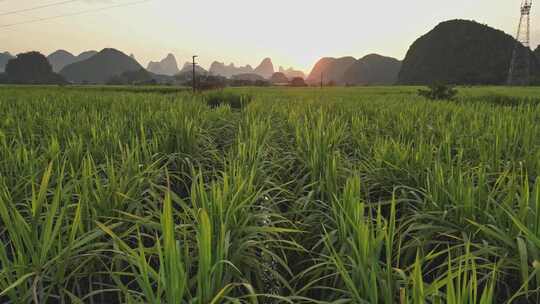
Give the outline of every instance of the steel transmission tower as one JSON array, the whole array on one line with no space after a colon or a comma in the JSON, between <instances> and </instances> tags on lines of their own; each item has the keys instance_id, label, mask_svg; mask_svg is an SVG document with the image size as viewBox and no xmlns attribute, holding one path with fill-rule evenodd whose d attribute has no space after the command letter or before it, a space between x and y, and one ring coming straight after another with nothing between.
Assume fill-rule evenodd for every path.
<instances>
[{"instance_id":1,"label":"steel transmission tower","mask_svg":"<svg viewBox=\"0 0 540 304\"><path fill-rule=\"evenodd\" d=\"M521 14L516 37L516 43L511 60L508 78L508 85L529 85L530 83L530 15L532 4L532 0L523 0L521 7Z\"/></svg>"}]
</instances>

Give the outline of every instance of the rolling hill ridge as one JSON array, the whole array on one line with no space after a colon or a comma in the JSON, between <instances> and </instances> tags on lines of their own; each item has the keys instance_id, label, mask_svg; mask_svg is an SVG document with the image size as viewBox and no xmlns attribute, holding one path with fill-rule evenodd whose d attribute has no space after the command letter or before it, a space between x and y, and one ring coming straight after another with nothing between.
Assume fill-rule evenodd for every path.
<instances>
[{"instance_id":1,"label":"rolling hill ridge","mask_svg":"<svg viewBox=\"0 0 540 304\"><path fill-rule=\"evenodd\" d=\"M62 70L65 66L88 59L98 53L96 51L88 51L84 52L77 56L76 56L69 52L64 50L57 50L46 57L52 67L54 72L58 72Z\"/></svg>"},{"instance_id":2,"label":"rolling hill ridge","mask_svg":"<svg viewBox=\"0 0 540 304\"><path fill-rule=\"evenodd\" d=\"M66 80L77 83L95 83L99 84L106 83L111 77L120 75L126 72L131 72L140 70L142 67L139 63L129 56L115 49L108 48L101 51L95 55L85 60L68 65L61 70L60 73Z\"/></svg>"}]
</instances>

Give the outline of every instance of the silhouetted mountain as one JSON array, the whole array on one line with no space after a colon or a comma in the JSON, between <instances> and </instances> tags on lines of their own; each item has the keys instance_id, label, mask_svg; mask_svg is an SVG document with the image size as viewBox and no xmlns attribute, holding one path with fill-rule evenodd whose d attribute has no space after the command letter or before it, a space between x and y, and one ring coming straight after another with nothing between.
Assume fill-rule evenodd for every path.
<instances>
[{"instance_id":1,"label":"silhouetted mountain","mask_svg":"<svg viewBox=\"0 0 540 304\"><path fill-rule=\"evenodd\" d=\"M132 53L128 56L135 61L140 65L141 65L138 61L134 54Z\"/></svg>"},{"instance_id":2,"label":"silhouetted mountain","mask_svg":"<svg viewBox=\"0 0 540 304\"><path fill-rule=\"evenodd\" d=\"M320 83L322 74L324 84L325 83L329 83L344 84L342 79L346 71L357 61L355 58L351 57L333 58L327 57L319 60L315 65L311 72L306 81L311 84L316 84Z\"/></svg>"},{"instance_id":3,"label":"silhouetted mountain","mask_svg":"<svg viewBox=\"0 0 540 304\"><path fill-rule=\"evenodd\" d=\"M52 67L45 56L38 52L30 52L26 53L18 54L16 58L9 60L5 68L5 74L2 78L2 82L14 84L62 84L66 82L61 76L53 72Z\"/></svg>"},{"instance_id":4,"label":"silhouetted mountain","mask_svg":"<svg viewBox=\"0 0 540 304\"><path fill-rule=\"evenodd\" d=\"M172 76L178 74L180 71L178 67L176 59L174 55L172 54L168 54L164 59L159 62L152 62L154 61L149 62L147 70L151 72L156 74Z\"/></svg>"},{"instance_id":5,"label":"silhouetted mountain","mask_svg":"<svg viewBox=\"0 0 540 304\"><path fill-rule=\"evenodd\" d=\"M54 72L58 72L63 68L68 65L73 63L77 61L76 56L75 56L69 52L64 50L57 50L49 55L47 58L52 67Z\"/></svg>"},{"instance_id":6,"label":"silhouetted mountain","mask_svg":"<svg viewBox=\"0 0 540 304\"><path fill-rule=\"evenodd\" d=\"M174 76L175 80L180 83L191 85L193 77L193 67L191 63L187 62L186 62L180 72ZM202 79L207 77L206 76L210 74L203 68L197 65L195 71L195 72L197 78L197 82L200 83Z\"/></svg>"},{"instance_id":7,"label":"silhouetted mountain","mask_svg":"<svg viewBox=\"0 0 540 304\"><path fill-rule=\"evenodd\" d=\"M93 50L91 51L87 51L83 52L77 56L77 61L82 61L90 58L98 53L97 51Z\"/></svg>"},{"instance_id":8,"label":"silhouetted mountain","mask_svg":"<svg viewBox=\"0 0 540 304\"><path fill-rule=\"evenodd\" d=\"M320 83L321 81L321 77L325 77L323 75L336 60L337 59L329 57L326 57L322 58L315 64L307 78L306 81L311 84Z\"/></svg>"},{"instance_id":9,"label":"silhouetted mountain","mask_svg":"<svg viewBox=\"0 0 540 304\"><path fill-rule=\"evenodd\" d=\"M130 71L137 71L142 68L134 59L115 49L108 48L101 51L97 54L88 59L71 64L62 69L60 73L62 75L69 81L80 83L88 82L89 83L104 83L114 76L117 76Z\"/></svg>"},{"instance_id":10,"label":"silhouetted mountain","mask_svg":"<svg viewBox=\"0 0 540 304\"><path fill-rule=\"evenodd\" d=\"M304 78L305 80L306 76L302 71L295 70L291 67L287 69L286 69L281 66L279 68L279 72L284 74L287 78L292 79L297 77Z\"/></svg>"},{"instance_id":11,"label":"silhouetted mountain","mask_svg":"<svg viewBox=\"0 0 540 304\"><path fill-rule=\"evenodd\" d=\"M82 61L87 59L98 53L95 51L87 51L82 53L78 56L75 56L69 52L64 50L57 50L49 55L47 58L53 68L53 71L57 72L61 71L64 67L73 63Z\"/></svg>"},{"instance_id":12,"label":"silhouetted mountain","mask_svg":"<svg viewBox=\"0 0 540 304\"><path fill-rule=\"evenodd\" d=\"M275 72L273 64L271 59L269 58L265 58L258 67L255 68L254 73L259 75L266 79L269 79L274 73Z\"/></svg>"},{"instance_id":13,"label":"silhouetted mountain","mask_svg":"<svg viewBox=\"0 0 540 304\"><path fill-rule=\"evenodd\" d=\"M290 81L289 80L285 74L281 72L276 72L271 76L270 81L273 84L286 84Z\"/></svg>"},{"instance_id":14,"label":"silhouetted mountain","mask_svg":"<svg viewBox=\"0 0 540 304\"><path fill-rule=\"evenodd\" d=\"M212 75L217 75L225 77L230 78L235 75L253 73L253 68L249 65L247 65L243 67L237 67L232 63L230 63L227 67L224 63L215 61L211 64L209 71Z\"/></svg>"},{"instance_id":15,"label":"silhouetted mountain","mask_svg":"<svg viewBox=\"0 0 540 304\"><path fill-rule=\"evenodd\" d=\"M161 62L158 62L150 61L147 66L147 70L157 74L164 74L163 67L162 69Z\"/></svg>"},{"instance_id":16,"label":"silhouetted mountain","mask_svg":"<svg viewBox=\"0 0 540 304\"><path fill-rule=\"evenodd\" d=\"M191 75L193 72L193 67L191 63L187 62L186 62L183 67L178 74L180 75L183 74L187 74ZM196 74L199 75L204 75L208 74L208 71L207 71L203 68L201 66L197 65L195 71Z\"/></svg>"},{"instance_id":17,"label":"silhouetted mountain","mask_svg":"<svg viewBox=\"0 0 540 304\"><path fill-rule=\"evenodd\" d=\"M540 45L535 49L534 53L538 63L540 64Z\"/></svg>"},{"instance_id":18,"label":"silhouetted mountain","mask_svg":"<svg viewBox=\"0 0 540 304\"><path fill-rule=\"evenodd\" d=\"M410 48L403 62L402 68L399 74L399 83L406 84L426 84L436 82L442 82L456 84L502 84L506 82L511 58L516 42L514 38L501 31L473 21L461 20L451 20L439 24L432 30L415 41ZM532 60L531 71L532 76L538 75L539 70L537 60ZM531 58L533 56L532 51L523 50L530 53Z\"/></svg>"},{"instance_id":19,"label":"silhouetted mountain","mask_svg":"<svg viewBox=\"0 0 540 304\"><path fill-rule=\"evenodd\" d=\"M0 73L5 71L5 66L6 66L9 60L16 58L13 56L8 52L3 52L5 53L0 53Z\"/></svg>"},{"instance_id":20,"label":"silhouetted mountain","mask_svg":"<svg viewBox=\"0 0 540 304\"><path fill-rule=\"evenodd\" d=\"M398 75L401 67L401 61L396 59L375 54L370 54L358 60L347 69L339 82L351 85L391 85L396 83L398 79Z\"/></svg>"}]
</instances>

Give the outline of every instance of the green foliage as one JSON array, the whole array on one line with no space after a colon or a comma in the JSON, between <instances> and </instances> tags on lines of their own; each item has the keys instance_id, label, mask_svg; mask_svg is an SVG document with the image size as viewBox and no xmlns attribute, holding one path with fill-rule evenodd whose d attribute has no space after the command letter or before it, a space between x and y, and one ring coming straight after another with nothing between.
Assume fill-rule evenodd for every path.
<instances>
[{"instance_id":1,"label":"green foliage","mask_svg":"<svg viewBox=\"0 0 540 304\"><path fill-rule=\"evenodd\" d=\"M442 83L434 83L427 88L429 89L422 89L418 90L418 95L426 98L432 100L451 100L457 95L458 91L452 86Z\"/></svg>"},{"instance_id":2,"label":"green foliage","mask_svg":"<svg viewBox=\"0 0 540 304\"><path fill-rule=\"evenodd\" d=\"M45 56L38 52L19 53L16 58L9 60L5 68L5 75L4 79L0 81L4 83L23 84L62 84L66 82L61 76L53 72L52 68Z\"/></svg>"},{"instance_id":3,"label":"green foliage","mask_svg":"<svg viewBox=\"0 0 540 304\"><path fill-rule=\"evenodd\" d=\"M148 85L157 84L157 82L152 76L149 72L144 69L140 69L135 71L127 71L119 75L114 76L108 79L106 84L111 85Z\"/></svg>"},{"instance_id":4,"label":"green foliage","mask_svg":"<svg viewBox=\"0 0 540 304\"><path fill-rule=\"evenodd\" d=\"M322 303L428 303L439 304L538 303L540 299L540 129L540 108L534 98L540 93L538 88L460 88L460 97L454 101L431 102L415 95L417 88L391 87L304 89L248 88L194 95L189 92L149 87L82 88L24 87L2 87L0 111L6 115L0 122L0 302L5 303ZM242 101L242 96L251 96L249 106L234 112L228 100ZM202 102L217 95L215 109Z\"/></svg>"},{"instance_id":5,"label":"green foliage","mask_svg":"<svg viewBox=\"0 0 540 304\"><path fill-rule=\"evenodd\" d=\"M304 79L300 77L294 77L290 82L290 86L295 87L306 87L307 85Z\"/></svg>"},{"instance_id":6,"label":"green foliage","mask_svg":"<svg viewBox=\"0 0 540 304\"><path fill-rule=\"evenodd\" d=\"M245 107L252 101L253 97L249 94L240 94L234 93L230 91L225 91L221 90L219 91L214 91L209 93L204 96L206 102L209 107L214 108L226 105L230 106L232 110L233 109L237 110L241 109Z\"/></svg>"}]
</instances>

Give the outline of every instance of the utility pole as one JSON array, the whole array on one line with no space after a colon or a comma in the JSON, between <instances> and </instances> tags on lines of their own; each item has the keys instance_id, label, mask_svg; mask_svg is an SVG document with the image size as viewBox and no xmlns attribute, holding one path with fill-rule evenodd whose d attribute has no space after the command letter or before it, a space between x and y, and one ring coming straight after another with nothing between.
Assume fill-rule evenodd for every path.
<instances>
[{"instance_id":1,"label":"utility pole","mask_svg":"<svg viewBox=\"0 0 540 304\"><path fill-rule=\"evenodd\" d=\"M196 66L197 64L195 60L199 56L195 55L193 56L192 57L192 64L193 68L192 73L192 77L193 93L197 92L196 91Z\"/></svg>"},{"instance_id":2,"label":"utility pole","mask_svg":"<svg viewBox=\"0 0 540 304\"><path fill-rule=\"evenodd\" d=\"M321 76L320 79L321 77L320 84L321 90L323 87L323 72L321 72Z\"/></svg>"}]
</instances>

